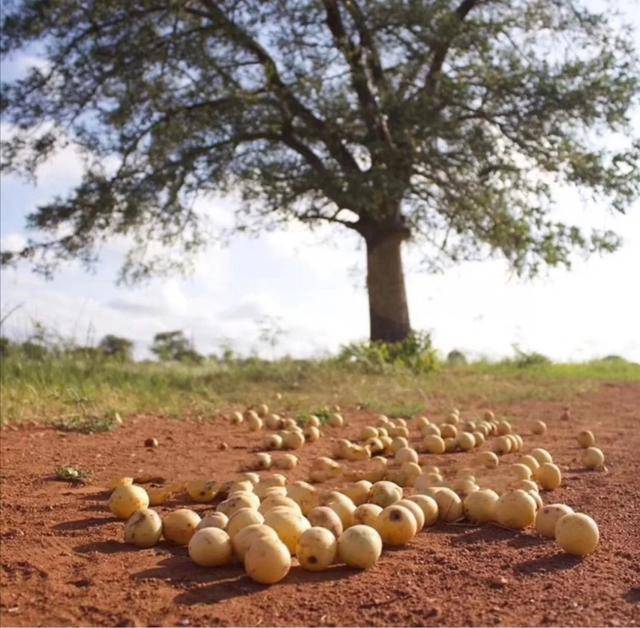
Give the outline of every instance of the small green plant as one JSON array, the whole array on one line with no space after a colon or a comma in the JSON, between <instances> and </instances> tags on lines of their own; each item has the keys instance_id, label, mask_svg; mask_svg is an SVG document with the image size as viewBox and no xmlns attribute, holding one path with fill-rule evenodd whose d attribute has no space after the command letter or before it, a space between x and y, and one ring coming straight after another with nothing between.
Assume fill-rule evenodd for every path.
<instances>
[{"instance_id":1,"label":"small green plant","mask_svg":"<svg viewBox=\"0 0 640 628\"><path fill-rule=\"evenodd\" d=\"M297 421L302 424L306 424L312 415L317 417L322 425L328 424L331 417L332 412L327 408L323 408L312 412L306 412L300 413L297 417Z\"/></svg>"},{"instance_id":2,"label":"small green plant","mask_svg":"<svg viewBox=\"0 0 640 628\"><path fill-rule=\"evenodd\" d=\"M118 427L118 421L112 416L75 415L71 417L58 420L54 424L57 429L68 432L77 432L85 434L92 434L104 432L110 432Z\"/></svg>"},{"instance_id":3,"label":"small green plant","mask_svg":"<svg viewBox=\"0 0 640 628\"><path fill-rule=\"evenodd\" d=\"M91 472L84 471L78 468L71 466L64 466L57 469L55 473L55 476L58 480L84 484L89 482L92 476Z\"/></svg>"},{"instance_id":4,"label":"small green plant","mask_svg":"<svg viewBox=\"0 0 640 628\"><path fill-rule=\"evenodd\" d=\"M514 365L520 368L527 368L537 366L546 366L552 363L548 357L538 352L526 352L522 350L516 345L514 345L514 350L516 354L515 358L513 361Z\"/></svg>"}]
</instances>

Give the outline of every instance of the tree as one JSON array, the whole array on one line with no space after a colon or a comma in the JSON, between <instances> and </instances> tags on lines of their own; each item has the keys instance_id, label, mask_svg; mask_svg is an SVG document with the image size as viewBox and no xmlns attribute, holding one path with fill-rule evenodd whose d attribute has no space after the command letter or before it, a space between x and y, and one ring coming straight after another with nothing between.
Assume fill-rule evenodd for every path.
<instances>
[{"instance_id":1,"label":"tree","mask_svg":"<svg viewBox=\"0 0 640 628\"><path fill-rule=\"evenodd\" d=\"M371 340L396 341L407 338L410 326L401 255L402 244L410 238L419 244L431 269L448 262L501 254L517 272L535 274L545 265L570 265L574 251L613 251L621 241L611 232L587 232L554 216L553 187L561 184L582 189L622 212L639 193L638 142L608 147L601 134L608 129L630 139L630 111L639 85L637 58L629 31L619 28L614 14L595 11L579 0L165 0L17 0L5 3L1 51L45 50L46 61L3 90L4 116L15 131L4 149L8 169L31 174L64 143L74 142L88 157L83 180L71 194L35 209L27 223L41 234L21 250L3 252L4 263L29 257L41 271L51 272L59 262L77 257L91 264L103 243L115 235L130 235L136 240L123 265L122 280L135 280L182 265L187 256L149 256L147 246L152 240L193 253L210 239L205 218L192 205L199 195L240 191L235 229L259 232L279 222L330 223L358 233L366 244Z\"/></svg>"},{"instance_id":2,"label":"tree","mask_svg":"<svg viewBox=\"0 0 640 628\"><path fill-rule=\"evenodd\" d=\"M132 360L133 342L126 338L110 334L108 334L102 338L98 346L98 350L106 357L124 361L128 361Z\"/></svg>"},{"instance_id":3,"label":"tree","mask_svg":"<svg viewBox=\"0 0 640 628\"><path fill-rule=\"evenodd\" d=\"M154 337L151 351L157 356L160 361L172 361L170 360L185 362L201 362L203 358L194 348L181 330L157 333Z\"/></svg>"}]
</instances>

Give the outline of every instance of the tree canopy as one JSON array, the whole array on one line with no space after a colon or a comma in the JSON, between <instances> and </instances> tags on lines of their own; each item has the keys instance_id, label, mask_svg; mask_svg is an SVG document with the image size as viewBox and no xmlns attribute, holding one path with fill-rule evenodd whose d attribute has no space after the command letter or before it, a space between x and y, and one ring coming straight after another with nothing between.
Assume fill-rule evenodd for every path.
<instances>
[{"instance_id":1,"label":"tree canopy","mask_svg":"<svg viewBox=\"0 0 640 628\"><path fill-rule=\"evenodd\" d=\"M58 262L76 257L91 263L103 244L115 235L131 235L135 241L124 266L124 278L137 279L166 269L168 257L148 254L151 241L193 252L206 244L210 232L194 202L200 195L239 193L234 229L259 231L285 221L338 224L360 233L369 244L392 234L417 241L431 265L501 253L518 273L535 273L544 265L570 265L573 250L611 251L620 243L613 232L589 232L554 218L554 188L565 184L588 193L621 212L639 195L638 143L629 120L638 94L638 61L632 37L610 10L599 12L579 0L135 0L14 0L5 3L1 45L3 55L32 49L45 60L2 90L3 117L13 130L2 151L5 169L30 174L65 143L79 146L87 160L82 182L71 194L36 208L27 218L36 235L23 250L3 252L4 263L31 257L40 269L51 270ZM609 143L603 139L608 132L623 140Z\"/></svg>"}]
</instances>

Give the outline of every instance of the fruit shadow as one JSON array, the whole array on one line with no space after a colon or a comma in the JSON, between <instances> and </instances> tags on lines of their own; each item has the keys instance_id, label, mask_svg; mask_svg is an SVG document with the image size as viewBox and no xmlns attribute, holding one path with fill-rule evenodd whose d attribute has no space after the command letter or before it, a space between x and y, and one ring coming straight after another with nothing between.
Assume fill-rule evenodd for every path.
<instances>
[{"instance_id":1,"label":"fruit shadow","mask_svg":"<svg viewBox=\"0 0 640 628\"><path fill-rule=\"evenodd\" d=\"M62 522L51 527L54 530L66 531L83 530L88 527L92 527L114 523L119 520L114 517L91 517L77 520Z\"/></svg>"},{"instance_id":2,"label":"fruit shadow","mask_svg":"<svg viewBox=\"0 0 640 628\"><path fill-rule=\"evenodd\" d=\"M459 529L459 534L452 539L452 544L457 545L485 544L488 543L504 543L510 540L513 541L519 536L519 533L494 526L486 525L471 530L467 529ZM445 529L444 532L451 532L451 529Z\"/></svg>"},{"instance_id":3,"label":"fruit shadow","mask_svg":"<svg viewBox=\"0 0 640 628\"><path fill-rule=\"evenodd\" d=\"M87 554L97 552L103 554L111 554L129 552L135 551L135 549L131 546L118 541L111 540L109 541L96 541L74 547L74 552L82 554Z\"/></svg>"},{"instance_id":4,"label":"fruit shadow","mask_svg":"<svg viewBox=\"0 0 640 628\"><path fill-rule=\"evenodd\" d=\"M527 576L533 576L572 569L583 563L580 557L573 556L563 553L556 553L551 555L547 555L533 559L523 561L514 565L514 570L518 573Z\"/></svg>"}]
</instances>

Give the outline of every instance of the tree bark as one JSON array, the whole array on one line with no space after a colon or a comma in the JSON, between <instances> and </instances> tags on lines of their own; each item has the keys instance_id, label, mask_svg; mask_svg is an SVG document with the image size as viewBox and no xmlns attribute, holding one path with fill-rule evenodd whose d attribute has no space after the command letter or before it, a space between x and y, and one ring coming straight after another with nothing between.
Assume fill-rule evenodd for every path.
<instances>
[{"instance_id":1,"label":"tree bark","mask_svg":"<svg viewBox=\"0 0 640 628\"><path fill-rule=\"evenodd\" d=\"M387 234L365 237L367 249L367 285L369 300L370 326L370 341L397 342L405 340L411 331L402 262L401 249L403 240L407 238L405 232L393 232Z\"/></svg>"}]
</instances>

